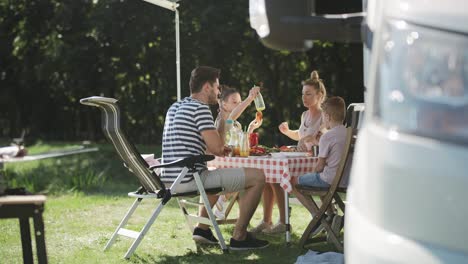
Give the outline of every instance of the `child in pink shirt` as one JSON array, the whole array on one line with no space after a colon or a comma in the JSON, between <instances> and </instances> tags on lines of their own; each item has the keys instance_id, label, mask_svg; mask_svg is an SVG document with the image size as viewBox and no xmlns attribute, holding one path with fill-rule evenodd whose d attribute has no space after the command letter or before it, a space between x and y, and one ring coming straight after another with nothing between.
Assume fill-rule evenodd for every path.
<instances>
[{"instance_id":1,"label":"child in pink shirt","mask_svg":"<svg viewBox=\"0 0 468 264\"><path fill-rule=\"evenodd\" d=\"M344 150L346 141L346 129L343 123L345 116L346 109L344 100L340 97L331 97L324 103L324 109L325 125L330 130L321 136L318 143L319 147L318 162L313 172L304 175L298 178L298 184L317 187L329 187L334 178ZM314 207L310 205L308 200L300 193L294 190L294 194L308 210L316 214ZM341 184L346 183L347 179L342 179Z\"/></svg>"},{"instance_id":2,"label":"child in pink shirt","mask_svg":"<svg viewBox=\"0 0 468 264\"><path fill-rule=\"evenodd\" d=\"M332 97L327 100L324 107L325 117L325 124L329 130L325 134L321 136L318 144L319 148L318 162L312 173L309 173L299 177L298 183L302 185L322 187L329 187L334 178L345 147L346 135L346 129L343 123L345 115L345 101L340 97Z\"/></svg>"}]
</instances>

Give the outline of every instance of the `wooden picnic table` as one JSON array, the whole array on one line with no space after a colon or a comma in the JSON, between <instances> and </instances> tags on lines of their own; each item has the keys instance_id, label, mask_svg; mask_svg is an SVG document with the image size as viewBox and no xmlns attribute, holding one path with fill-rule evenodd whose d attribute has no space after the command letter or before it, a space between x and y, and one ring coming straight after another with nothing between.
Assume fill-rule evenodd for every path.
<instances>
[{"instance_id":1,"label":"wooden picnic table","mask_svg":"<svg viewBox=\"0 0 468 264\"><path fill-rule=\"evenodd\" d=\"M47 263L46 247L45 243L44 224L42 215L46 198L44 195L11 195L0 197L0 218L17 218L19 219L23 258L23 263L33 263L32 247L29 218L33 218L34 228L34 234L36 241L36 247L38 263Z\"/></svg>"}]
</instances>

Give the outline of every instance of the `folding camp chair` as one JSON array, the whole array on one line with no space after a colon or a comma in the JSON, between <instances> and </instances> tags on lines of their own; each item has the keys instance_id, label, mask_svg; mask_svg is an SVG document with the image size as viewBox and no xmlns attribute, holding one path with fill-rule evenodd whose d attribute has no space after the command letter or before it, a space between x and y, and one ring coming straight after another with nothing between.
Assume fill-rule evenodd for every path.
<instances>
[{"instance_id":1,"label":"folding camp chair","mask_svg":"<svg viewBox=\"0 0 468 264\"><path fill-rule=\"evenodd\" d=\"M339 251L343 251L343 246L339 238L339 234L332 230L331 223L327 221L327 217L326 213L328 209L334 207L333 202L336 203L343 214L343 218L344 220L345 205L338 192L346 192L346 188L340 188L339 185L343 177L346 167L350 165L351 160L348 158L351 152L353 152L356 134L357 130L349 127L347 129L347 134L345 146L336 174L330 186L331 187L314 187L296 184L295 188L307 198L315 208L318 213L314 216L308 225L303 234L300 241L300 245L302 248L306 244L323 241L324 237L314 237L310 239L311 235L313 236L315 230L321 225L324 227L327 233L328 237ZM312 196L320 196L322 200L320 207L315 203Z\"/></svg>"},{"instance_id":2,"label":"folding camp chair","mask_svg":"<svg viewBox=\"0 0 468 264\"><path fill-rule=\"evenodd\" d=\"M193 206L197 207L200 206L200 203L193 202L189 200L185 199L178 199L179 205L186 219L189 228L193 233L196 222L206 223L204 222L209 219L203 218L200 222L200 217L197 215L189 213L189 206ZM224 219L217 219L216 221L218 225L227 224L235 224L238 218L229 218L229 215L234 205L237 201L239 196L238 192L232 194L230 198L224 214Z\"/></svg>"},{"instance_id":3,"label":"folding camp chair","mask_svg":"<svg viewBox=\"0 0 468 264\"><path fill-rule=\"evenodd\" d=\"M188 197L200 195L209 216L209 219L193 215L189 215L185 208L181 207L187 220L191 220L213 226L220 245L223 251L226 252L227 248L215 217L213 213L207 197L207 193L214 194L220 193L224 189L218 188L205 190L199 175L195 168L195 163L203 163L215 158L211 155L200 155L178 160L171 163L157 165L149 167L146 162L131 143L127 140L120 128L120 112L116 99L110 98L93 96L79 100L83 104L97 107L101 110L102 116L102 128L104 133L114 146L117 152L128 168L140 180L141 186L137 191L128 193L129 197L137 198L121 221L103 250L109 249L115 241L118 235L120 235L132 238L134 241L124 256L125 258L129 258L133 253L163 208L172 197ZM124 228L132 215L138 206L144 198L153 198L161 200L144 226L140 231L135 231ZM167 189L158 175L158 168L177 167L183 168L173 184ZM192 172L197 185L198 191L183 193L174 193L174 187L178 185L189 171Z\"/></svg>"},{"instance_id":4,"label":"folding camp chair","mask_svg":"<svg viewBox=\"0 0 468 264\"><path fill-rule=\"evenodd\" d=\"M365 108L365 104L363 103L352 103L348 106L345 119L345 123L346 127L351 127L355 129L359 129L362 126L363 116Z\"/></svg>"}]
</instances>

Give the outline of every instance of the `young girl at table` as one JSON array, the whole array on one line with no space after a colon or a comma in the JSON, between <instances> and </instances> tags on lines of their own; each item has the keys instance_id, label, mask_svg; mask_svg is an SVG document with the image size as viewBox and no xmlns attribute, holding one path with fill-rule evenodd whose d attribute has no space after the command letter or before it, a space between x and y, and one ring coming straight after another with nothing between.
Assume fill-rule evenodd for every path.
<instances>
[{"instance_id":1,"label":"young girl at table","mask_svg":"<svg viewBox=\"0 0 468 264\"><path fill-rule=\"evenodd\" d=\"M253 102L254 98L258 95L260 88L256 86L251 89L247 98L242 102L240 94L235 88L225 85L221 85L220 88L221 92L218 101L219 106L218 115L215 121L215 125L217 128L220 135L224 138L227 131L225 131L224 126L227 119L232 119L234 122L234 128L235 126L240 133L242 130L242 125L237 120L249 105ZM216 204L214 212L219 219L225 219L226 202L230 197L227 195L221 195ZM249 125L247 130L250 134L256 129L261 126L263 120L254 119Z\"/></svg>"},{"instance_id":2,"label":"young girl at table","mask_svg":"<svg viewBox=\"0 0 468 264\"><path fill-rule=\"evenodd\" d=\"M307 151L305 142L311 141L321 133L324 129L323 114L321 106L326 97L326 90L322 80L320 79L317 71L312 71L310 78L302 82L302 98L303 104L307 109L301 116L301 124L298 130L290 130L287 122L284 122L279 125L280 132L292 139L298 141L297 151ZM263 193L263 210L264 216L261 222L254 228L250 231L255 233L262 232L270 234L282 233L286 231L284 201L284 191L278 184L266 183ZM277 224L272 225L272 212L275 199L278 206L279 212L279 220Z\"/></svg>"},{"instance_id":3,"label":"young girl at table","mask_svg":"<svg viewBox=\"0 0 468 264\"><path fill-rule=\"evenodd\" d=\"M215 121L215 125L217 128L219 133L224 137L227 131L224 131L224 125L227 119L231 119L234 121L234 125L241 133L242 129L242 126L237 120L240 116L245 110L253 101L260 91L260 87L255 86L250 90L247 98L243 102L239 92L236 88L230 87L226 85L221 85L220 88L221 92L218 101L219 107L218 111L218 115ZM251 133L256 129L262 125L262 119L259 120L255 119L249 123L247 131Z\"/></svg>"}]
</instances>

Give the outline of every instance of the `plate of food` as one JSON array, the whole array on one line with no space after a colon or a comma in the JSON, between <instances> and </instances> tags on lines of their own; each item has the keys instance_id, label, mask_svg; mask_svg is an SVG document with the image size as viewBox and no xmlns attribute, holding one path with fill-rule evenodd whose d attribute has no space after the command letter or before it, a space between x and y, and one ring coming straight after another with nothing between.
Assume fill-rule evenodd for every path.
<instances>
[{"instance_id":1,"label":"plate of food","mask_svg":"<svg viewBox=\"0 0 468 264\"><path fill-rule=\"evenodd\" d=\"M295 146L282 146L280 147L279 148L280 152L295 152L297 151L297 147Z\"/></svg>"},{"instance_id":2,"label":"plate of food","mask_svg":"<svg viewBox=\"0 0 468 264\"><path fill-rule=\"evenodd\" d=\"M250 149L250 156L265 156L271 153L278 152L280 152L280 149L277 147L269 147L262 145L255 145L257 146L252 146Z\"/></svg>"},{"instance_id":3,"label":"plate of food","mask_svg":"<svg viewBox=\"0 0 468 264\"><path fill-rule=\"evenodd\" d=\"M259 145L255 146L252 146L250 149L249 156L267 156L268 154L267 149Z\"/></svg>"},{"instance_id":4,"label":"plate of food","mask_svg":"<svg viewBox=\"0 0 468 264\"><path fill-rule=\"evenodd\" d=\"M276 158L280 158L297 157L305 157L309 154L306 152L276 152L274 153L270 153L271 156Z\"/></svg>"},{"instance_id":5,"label":"plate of food","mask_svg":"<svg viewBox=\"0 0 468 264\"><path fill-rule=\"evenodd\" d=\"M303 157L307 156L308 153L306 152L279 152L282 153L286 156L289 157Z\"/></svg>"},{"instance_id":6,"label":"plate of food","mask_svg":"<svg viewBox=\"0 0 468 264\"><path fill-rule=\"evenodd\" d=\"M274 152L270 153L271 157L278 158L286 158L286 155L285 157L284 152Z\"/></svg>"}]
</instances>

